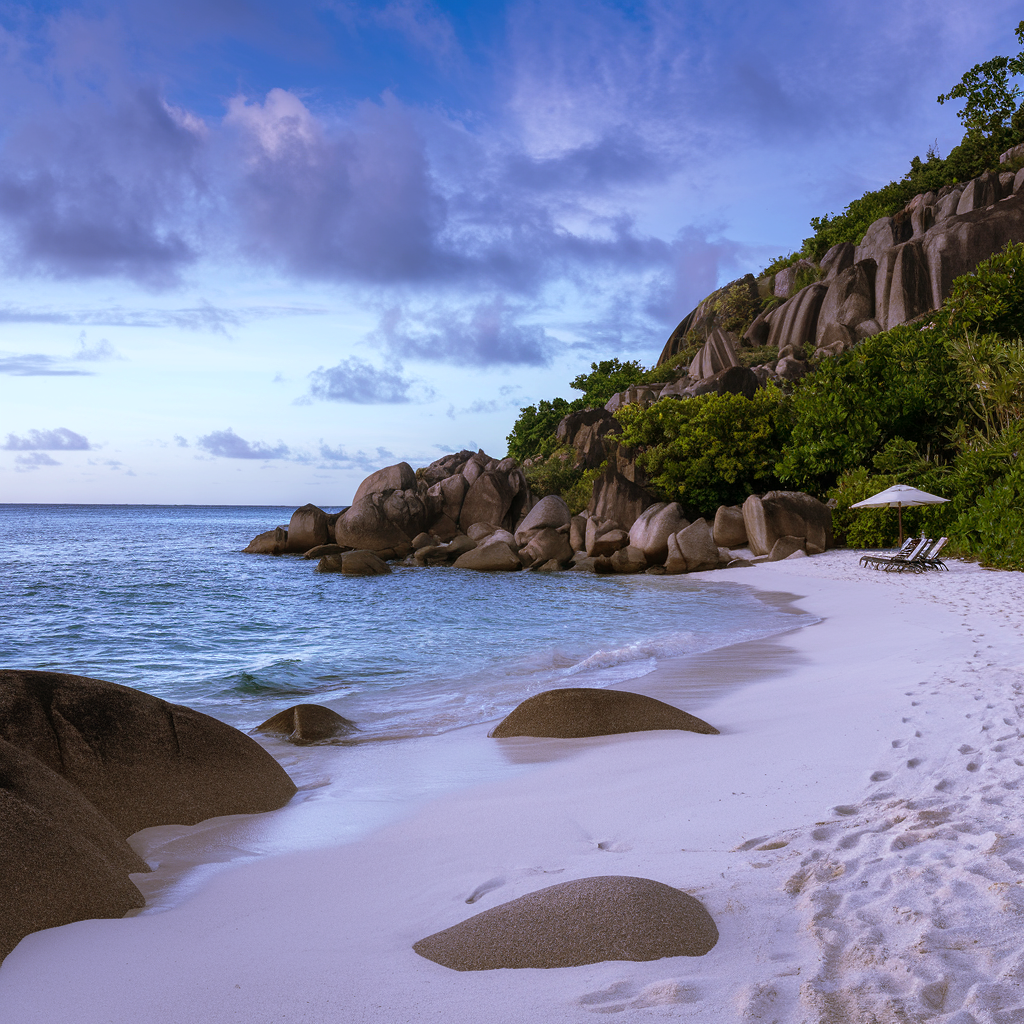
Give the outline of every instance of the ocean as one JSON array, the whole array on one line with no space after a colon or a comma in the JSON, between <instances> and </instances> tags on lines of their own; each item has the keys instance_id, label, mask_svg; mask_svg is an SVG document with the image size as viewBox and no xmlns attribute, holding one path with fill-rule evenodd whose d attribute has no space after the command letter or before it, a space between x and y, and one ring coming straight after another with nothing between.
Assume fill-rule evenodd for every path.
<instances>
[{"instance_id":1,"label":"ocean","mask_svg":"<svg viewBox=\"0 0 1024 1024\"><path fill-rule=\"evenodd\" d=\"M324 704L357 724L359 731L340 746L297 748L276 740L262 740L303 788L287 810L241 822L218 818L215 825L150 828L132 841L161 871L145 877L152 910L175 903L217 863L351 839L400 813L401 807L449 788L528 769L531 758L508 753L459 759L457 741L442 745L423 741L498 720L529 695L563 686L620 686L654 672L659 664L775 636L817 620L732 582L659 576L599 576L577 572L489 574L444 567L397 567L390 575L366 578L316 574L314 560L241 554L251 537L288 521L292 508L262 507L0 505L0 526L6 539L0 587L0 666L76 673L117 682L195 708L246 731L297 702ZM716 694L713 680L701 685L673 700L691 712Z\"/></svg>"}]
</instances>

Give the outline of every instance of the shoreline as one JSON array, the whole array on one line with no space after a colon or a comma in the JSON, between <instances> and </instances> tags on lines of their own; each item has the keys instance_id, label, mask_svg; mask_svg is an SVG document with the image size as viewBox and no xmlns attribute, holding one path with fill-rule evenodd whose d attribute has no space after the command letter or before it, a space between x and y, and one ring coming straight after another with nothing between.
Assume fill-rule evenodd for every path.
<instances>
[{"instance_id":1,"label":"shoreline","mask_svg":"<svg viewBox=\"0 0 1024 1024\"><path fill-rule=\"evenodd\" d=\"M1024 1003L1024 939L1016 938L1015 914L1024 910L1015 865L1024 869L1024 813L1014 807L1012 788L1024 778L1024 751L1014 699L1024 688L1024 577L951 562L951 573L906 577L855 570L858 552L836 551L811 558L706 574L768 592L788 591L823 621L768 642L784 652L769 678L730 690L700 708L722 736L644 732L573 742L534 740L487 740L485 726L458 731L467 751L529 760L532 770L440 794L413 812L345 845L266 858L216 875L175 910L116 921L86 921L29 936L0 968L0 1016L20 1021L271 1021L590 1020L593 1012L620 1012L623 1019L871 1020L870 1013L942 1019L964 1009L980 1021ZM636 874L677 886L699 897L718 923L722 939L707 956L538 971L452 972L415 955L411 943L472 914L555 882L600 874ZM663 665L621 686L671 702L680 668ZM766 667L762 659L733 668L750 674ZM430 737L440 750L454 738Z\"/></svg>"}]
</instances>

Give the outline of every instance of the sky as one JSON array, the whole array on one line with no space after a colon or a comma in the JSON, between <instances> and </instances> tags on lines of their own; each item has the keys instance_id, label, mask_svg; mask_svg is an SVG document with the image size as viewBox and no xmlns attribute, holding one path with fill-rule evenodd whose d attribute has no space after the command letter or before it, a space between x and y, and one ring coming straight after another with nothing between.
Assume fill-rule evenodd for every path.
<instances>
[{"instance_id":1,"label":"sky","mask_svg":"<svg viewBox=\"0 0 1024 1024\"><path fill-rule=\"evenodd\" d=\"M0 0L0 498L2 502L343 505L372 470L403 460L420 467L451 451L480 448L500 459L520 407L552 396L575 397L568 382L598 360L619 357L653 365L674 325L710 290L800 246L810 220L902 174L933 145L944 155L962 136L954 105L935 102L969 67L994 55L1015 53L1019 3L900 0L598 2L434 2L430 0L197 0L20 4Z\"/></svg>"}]
</instances>

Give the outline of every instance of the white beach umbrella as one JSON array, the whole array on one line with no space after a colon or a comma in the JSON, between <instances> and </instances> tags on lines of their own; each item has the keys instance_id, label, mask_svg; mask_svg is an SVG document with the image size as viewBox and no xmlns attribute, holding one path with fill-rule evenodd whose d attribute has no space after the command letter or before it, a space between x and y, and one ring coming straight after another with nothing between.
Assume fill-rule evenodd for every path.
<instances>
[{"instance_id":1,"label":"white beach umbrella","mask_svg":"<svg viewBox=\"0 0 1024 1024\"><path fill-rule=\"evenodd\" d=\"M883 491L850 506L852 508L873 508L894 507L898 508L899 530L899 542L901 547L903 542L902 523L902 508L944 503L950 500L928 493L907 485L896 484Z\"/></svg>"}]
</instances>

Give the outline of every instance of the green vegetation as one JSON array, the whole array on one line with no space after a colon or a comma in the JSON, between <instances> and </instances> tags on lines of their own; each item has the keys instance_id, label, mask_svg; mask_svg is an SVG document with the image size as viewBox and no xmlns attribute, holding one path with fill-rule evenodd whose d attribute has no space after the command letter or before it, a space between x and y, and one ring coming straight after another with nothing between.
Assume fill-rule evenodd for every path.
<instances>
[{"instance_id":1,"label":"green vegetation","mask_svg":"<svg viewBox=\"0 0 1024 1024\"><path fill-rule=\"evenodd\" d=\"M904 530L949 536L951 551L995 566L1024 570L1024 244L1008 245L956 282L942 308L928 317L870 337L839 358L826 359L787 393L771 385L749 399L729 394L659 401L645 409L629 404L615 413L623 431L617 440L633 449L655 495L680 502L687 517L712 516L720 504L738 504L749 494L779 488L807 491L831 502L836 541L854 546L889 546L895 544L898 518L893 510L852 510L852 504L899 481L951 499L946 504L903 511ZM1010 76L1024 74L1024 51L974 66L940 101L964 100L959 116L966 130L962 142L944 160L930 150L925 161L915 158L906 177L856 199L841 213L812 220L813 234L798 252L776 259L764 272L770 276L806 257L818 259L836 242L858 242L873 220L899 212L914 195L970 178L998 166L998 154L1024 140L1024 106ZM533 460L526 473L536 493L562 493L575 512L585 507L601 467L585 471L573 468L578 453L558 443L555 432L560 419L571 411L604 405L611 395L637 383L673 380L693 357L704 339L694 332L685 350L661 367L645 370L638 362L602 361L571 382L583 396L572 402L556 398L523 409L508 439L510 455ZM716 298L714 311L720 324L739 333L772 299L741 281ZM770 348L740 352L744 366L767 361L776 354ZM803 267L796 283L809 284L817 272ZM1024 20L1015 32L1024 46Z\"/></svg>"}]
</instances>

